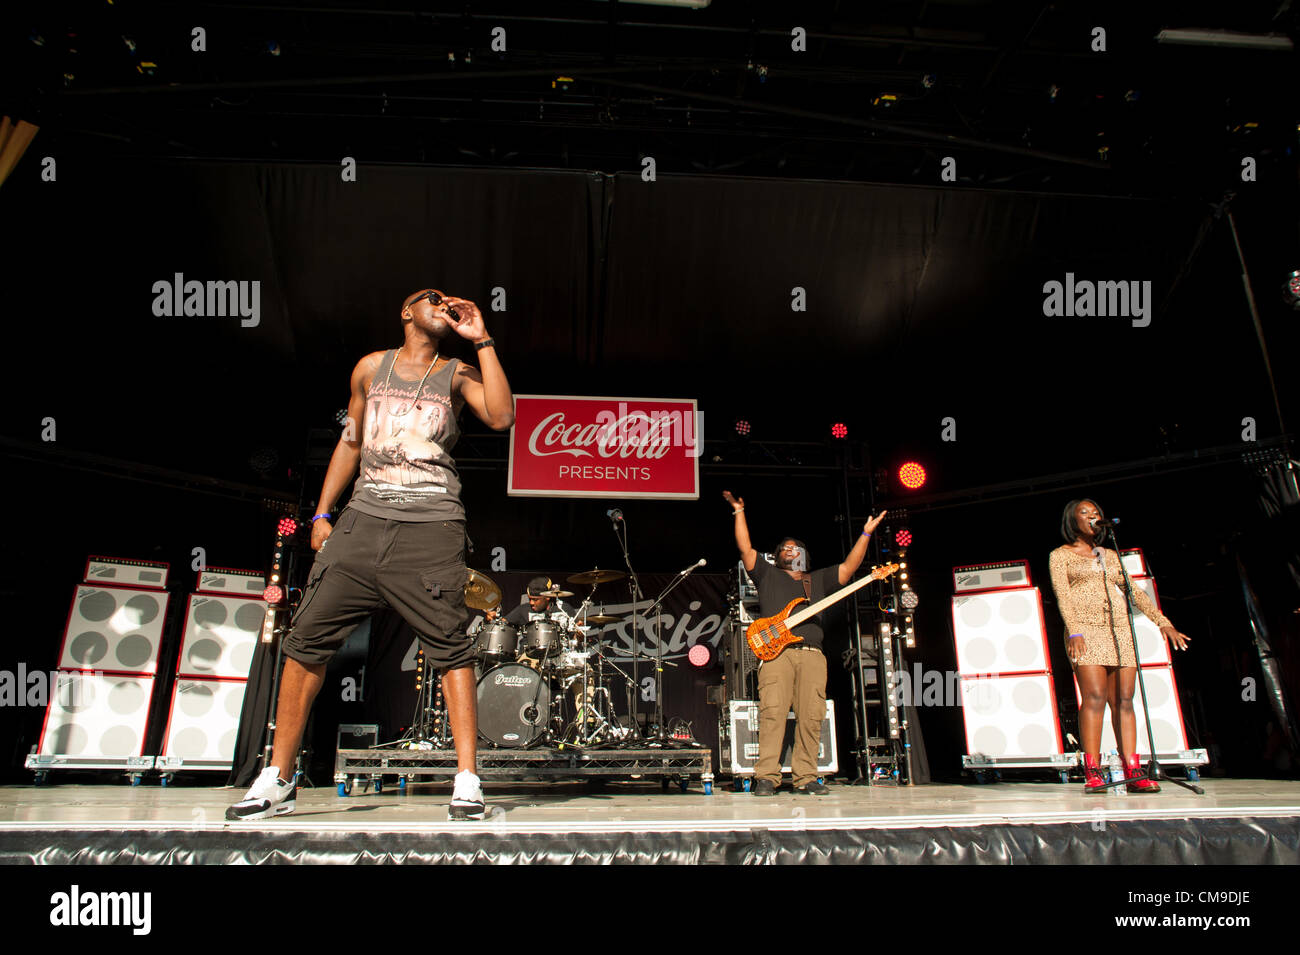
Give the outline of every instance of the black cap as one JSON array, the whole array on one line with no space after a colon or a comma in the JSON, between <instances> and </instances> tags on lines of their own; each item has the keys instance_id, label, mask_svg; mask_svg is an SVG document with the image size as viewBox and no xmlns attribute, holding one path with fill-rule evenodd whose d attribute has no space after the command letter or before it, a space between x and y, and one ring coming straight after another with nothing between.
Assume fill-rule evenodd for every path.
<instances>
[{"instance_id":1,"label":"black cap","mask_svg":"<svg viewBox=\"0 0 1300 955\"><path fill-rule=\"evenodd\" d=\"M532 579L528 584L527 591L529 596L537 596L545 591L554 589L550 579L544 576L539 576Z\"/></svg>"}]
</instances>

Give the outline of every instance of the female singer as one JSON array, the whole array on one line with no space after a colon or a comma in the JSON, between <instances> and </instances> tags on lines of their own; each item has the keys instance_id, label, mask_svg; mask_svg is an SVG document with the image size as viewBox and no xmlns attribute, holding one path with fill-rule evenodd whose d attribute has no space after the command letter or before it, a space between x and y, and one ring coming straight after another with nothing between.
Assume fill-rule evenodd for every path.
<instances>
[{"instance_id":1,"label":"female singer","mask_svg":"<svg viewBox=\"0 0 1300 955\"><path fill-rule=\"evenodd\" d=\"M1129 793L1158 793L1159 785L1151 780L1134 780L1144 774L1136 743L1136 721L1132 702L1137 678L1136 653L1124 600L1125 581L1116 551L1099 546L1105 537L1102 512L1092 499L1070 501L1062 515L1061 532L1068 544L1051 552L1049 562L1052 581L1060 612L1067 626L1066 649L1081 691L1080 730L1084 751L1085 793L1105 793L1099 762L1104 708L1109 704ZM1135 606L1159 627L1162 634L1176 649L1187 650L1188 638L1176 630L1141 589L1135 587L1129 596Z\"/></svg>"}]
</instances>

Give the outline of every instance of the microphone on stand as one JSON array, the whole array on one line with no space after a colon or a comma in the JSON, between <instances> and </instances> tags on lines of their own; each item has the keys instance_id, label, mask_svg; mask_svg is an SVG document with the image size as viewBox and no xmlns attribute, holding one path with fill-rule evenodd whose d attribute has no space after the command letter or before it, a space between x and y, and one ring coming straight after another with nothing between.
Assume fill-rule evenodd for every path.
<instances>
[{"instance_id":1,"label":"microphone on stand","mask_svg":"<svg viewBox=\"0 0 1300 955\"><path fill-rule=\"evenodd\" d=\"M703 557L701 559L679 573L678 576L683 577L688 575L696 569L700 567L706 566L707 562Z\"/></svg>"},{"instance_id":2,"label":"microphone on stand","mask_svg":"<svg viewBox=\"0 0 1300 955\"><path fill-rule=\"evenodd\" d=\"M606 516L610 518L612 527L617 528L619 522L623 521L623 512L617 508L606 510Z\"/></svg>"},{"instance_id":3,"label":"microphone on stand","mask_svg":"<svg viewBox=\"0 0 1300 955\"><path fill-rule=\"evenodd\" d=\"M1099 524L1103 526L1118 526L1122 522L1117 518L1093 518L1089 520L1090 526L1095 527Z\"/></svg>"}]
</instances>

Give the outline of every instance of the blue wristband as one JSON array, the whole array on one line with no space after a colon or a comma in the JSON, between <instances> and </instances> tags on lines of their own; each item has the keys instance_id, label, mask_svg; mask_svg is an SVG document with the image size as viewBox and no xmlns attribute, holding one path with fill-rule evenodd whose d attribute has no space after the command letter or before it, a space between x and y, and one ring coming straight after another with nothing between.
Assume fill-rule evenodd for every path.
<instances>
[{"instance_id":1,"label":"blue wristband","mask_svg":"<svg viewBox=\"0 0 1300 955\"><path fill-rule=\"evenodd\" d=\"M1084 634L1071 634L1067 637L1070 639L1082 638Z\"/></svg>"},{"instance_id":2,"label":"blue wristband","mask_svg":"<svg viewBox=\"0 0 1300 955\"><path fill-rule=\"evenodd\" d=\"M311 517L311 523L323 518L330 518L332 515L328 512L324 512Z\"/></svg>"}]
</instances>

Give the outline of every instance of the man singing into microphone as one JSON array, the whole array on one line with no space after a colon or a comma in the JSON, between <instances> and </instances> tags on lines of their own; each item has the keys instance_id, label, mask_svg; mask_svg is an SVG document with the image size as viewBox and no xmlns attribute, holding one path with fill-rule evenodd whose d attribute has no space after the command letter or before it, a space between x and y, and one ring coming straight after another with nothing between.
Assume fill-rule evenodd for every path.
<instances>
[{"instance_id":1,"label":"man singing into microphone","mask_svg":"<svg viewBox=\"0 0 1300 955\"><path fill-rule=\"evenodd\" d=\"M484 815L483 795L476 771L476 712L475 651L464 629L466 621L465 513L460 498L460 481L451 452L459 435L458 416L466 405L493 430L507 430L514 421L513 396L480 311L473 302L428 289L407 296L401 307L404 341L400 348L368 354L352 370L347 424L329 463L312 528L312 547L318 551L284 648L286 658L277 705L272 758L241 802L227 809L227 820L255 820L294 811L296 793L295 766L309 710L322 685L326 664L360 621L384 604L396 610L417 633L426 656L440 671L459 767L449 813L450 819L481 819ZM440 354L444 341L452 331L474 344L482 371ZM349 504L335 518L331 511L360 467Z\"/></svg>"},{"instance_id":2,"label":"man singing into microphone","mask_svg":"<svg viewBox=\"0 0 1300 955\"><path fill-rule=\"evenodd\" d=\"M789 710L794 709L796 724L791 765L795 793L824 796L830 790L818 781L817 762L821 725L825 716L826 661L822 651L824 615L818 615L792 629L803 640L789 645L777 658L759 664L759 760L756 766L753 793L757 796L773 796L781 780L781 752ZM885 512L869 520L843 563L809 572L808 550L797 538L783 538L777 551L775 567L762 560L751 543L743 501L725 490L722 495L733 508L735 538L744 566L758 590L761 617L777 615L791 600L803 597L814 603L849 583L865 557L870 536L884 517Z\"/></svg>"}]
</instances>

